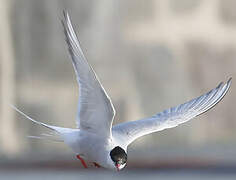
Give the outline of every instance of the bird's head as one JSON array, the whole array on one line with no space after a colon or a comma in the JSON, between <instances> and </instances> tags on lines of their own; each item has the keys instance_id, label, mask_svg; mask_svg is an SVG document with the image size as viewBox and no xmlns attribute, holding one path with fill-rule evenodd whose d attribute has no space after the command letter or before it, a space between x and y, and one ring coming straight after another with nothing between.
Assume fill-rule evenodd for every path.
<instances>
[{"instance_id":1,"label":"bird's head","mask_svg":"<svg viewBox=\"0 0 236 180\"><path fill-rule=\"evenodd\" d=\"M118 146L117 146L110 151L110 156L114 164L114 165L118 171L122 169L126 166L127 159L127 155L125 151L125 150Z\"/></svg>"}]
</instances>

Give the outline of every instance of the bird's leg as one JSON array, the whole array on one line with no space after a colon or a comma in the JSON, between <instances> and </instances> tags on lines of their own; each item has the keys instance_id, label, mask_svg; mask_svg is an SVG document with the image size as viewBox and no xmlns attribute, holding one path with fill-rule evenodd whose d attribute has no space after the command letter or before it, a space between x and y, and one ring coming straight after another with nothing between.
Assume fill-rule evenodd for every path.
<instances>
[{"instance_id":1,"label":"bird's leg","mask_svg":"<svg viewBox=\"0 0 236 180\"><path fill-rule=\"evenodd\" d=\"M84 159L80 157L80 155L75 156L80 160L84 168L88 168L86 163L85 163Z\"/></svg>"},{"instance_id":2,"label":"bird's leg","mask_svg":"<svg viewBox=\"0 0 236 180\"><path fill-rule=\"evenodd\" d=\"M96 168L100 168L101 166L95 162L93 162L93 163Z\"/></svg>"}]
</instances>

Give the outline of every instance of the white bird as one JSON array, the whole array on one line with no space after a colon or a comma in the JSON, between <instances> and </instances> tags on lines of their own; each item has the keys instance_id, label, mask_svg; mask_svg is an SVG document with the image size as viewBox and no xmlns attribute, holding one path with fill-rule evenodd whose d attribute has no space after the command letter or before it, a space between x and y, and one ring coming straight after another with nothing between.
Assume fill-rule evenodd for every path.
<instances>
[{"instance_id":1,"label":"white bird","mask_svg":"<svg viewBox=\"0 0 236 180\"><path fill-rule=\"evenodd\" d=\"M226 84L221 83L214 89L203 95L178 106L166 110L151 117L135 121L126 122L113 126L112 123L115 115L115 111L112 102L99 80L92 68L88 63L83 53L78 39L74 30L68 13L64 11L64 19L62 22L66 39L79 87L79 98L78 107L77 128L75 129L58 127L39 122L31 118L15 107L12 106L15 110L33 122L46 127L50 129L58 135L60 139L74 151L84 167L87 168L87 165L85 161L93 163L97 167L102 167L110 169L119 170L123 169L126 165L127 161L127 149L128 145L138 138L142 136L169 128L175 127L207 111L216 105L224 96L227 92L231 84L231 77ZM36 138L49 138L54 136L43 134L44 137L30 136Z\"/></svg>"}]
</instances>

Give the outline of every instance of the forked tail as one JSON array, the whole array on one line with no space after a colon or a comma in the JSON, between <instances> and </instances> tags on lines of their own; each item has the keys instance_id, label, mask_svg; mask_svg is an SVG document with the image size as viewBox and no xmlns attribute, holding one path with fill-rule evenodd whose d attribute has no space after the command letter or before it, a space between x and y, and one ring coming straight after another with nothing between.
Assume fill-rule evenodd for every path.
<instances>
[{"instance_id":1,"label":"forked tail","mask_svg":"<svg viewBox=\"0 0 236 180\"><path fill-rule=\"evenodd\" d=\"M14 106L14 105L10 105L15 111L22 115L29 120L38 125L40 125L49 129L53 131L52 132L48 134L44 133L38 136L28 136L29 138L40 139L46 140L50 140L58 142L64 142L63 137L64 134L71 131L71 129L69 128L65 128L49 125L35 120Z\"/></svg>"}]
</instances>

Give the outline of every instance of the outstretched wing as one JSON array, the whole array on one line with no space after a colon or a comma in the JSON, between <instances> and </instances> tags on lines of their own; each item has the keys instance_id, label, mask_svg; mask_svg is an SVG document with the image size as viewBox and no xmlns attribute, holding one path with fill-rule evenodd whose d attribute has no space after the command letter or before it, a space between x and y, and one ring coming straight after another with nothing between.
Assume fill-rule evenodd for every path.
<instances>
[{"instance_id":1,"label":"outstretched wing","mask_svg":"<svg viewBox=\"0 0 236 180\"><path fill-rule=\"evenodd\" d=\"M147 134L178 126L180 124L184 123L197 116L207 111L216 105L224 96L227 92L231 84L231 77L226 84L221 83L214 89L203 95L199 97L189 101L176 107L173 107L155 115L149 118L133 121L122 123L117 125L113 127L112 132L115 136L121 140L121 142L125 142L125 146L127 146L136 139Z\"/></svg>"},{"instance_id":2,"label":"outstretched wing","mask_svg":"<svg viewBox=\"0 0 236 180\"><path fill-rule=\"evenodd\" d=\"M74 30L68 13L64 11L64 19L62 22L66 39L71 57L73 66L77 77L77 81L79 86L79 94L78 113L78 117L77 124L78 128L92 132L97 134L106 136L110 136L112 122L115 114L115 112L111 101L98 79L98 78L92 68L88 63L83 53L78 40L76 34Z\"/></svg>"}]
</instances>

